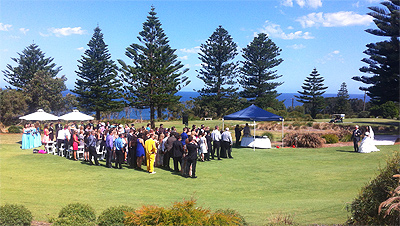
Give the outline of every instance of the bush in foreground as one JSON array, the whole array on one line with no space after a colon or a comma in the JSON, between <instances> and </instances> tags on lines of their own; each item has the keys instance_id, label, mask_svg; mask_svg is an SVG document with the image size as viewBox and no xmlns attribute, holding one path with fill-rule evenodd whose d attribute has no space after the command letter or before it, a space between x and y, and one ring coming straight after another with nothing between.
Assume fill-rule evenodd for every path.
<instances>
[{"instance_id":1,"label":"bush in foreground","mask_svg":"<svg viewBox=\"0 0 400 226\"><path fill-rule=\"evenodd\" d=\"M125 212L135 212L134 208L127 206L117 206L115 207L110 207L103 211L98 218L98 222L97 220L99 226L124 226Z\"/></svg>"},{"instance_id":2,"label":"bush in foreground","mask_svg":"<svg viewBox=\"0 0 400 226\"><path fill-rule=\"evenodd\" d=\"M94 209L90 206L86 204L77 203L74 203L70 204L66 205L68 206L63 207L59 213L58 218L52 219L51 222L54 226L79 225L84 226L95 225L96 217L96 215Z\"/></svg>"},{"instance_id":3,"label":"bush in foreground","mask_svg":"<svg viewBox=\"0 0 400 226\"><path fill-rule=\"evenodd\" d=\"M11 225L15 226L20 226L31 225L31 222L33 218L31 213L26 207L22 205L10 204L6 204L0 207L0 225L3 226L7 226Z\"/></svg>"},{"instance_id":4,"label":"bush in foreground","mask_svg":"<svg viewBox=\"0 0 400 226\"><path fill-rule=\"evenodd\" d=\"M174 203L172 207L166 208L155 206L145 206L133 212L126 213L125 224L133 226L138 225L233 225L247 225L243 217L235 211L231 210L218 210L213 213L209 210L198 207L195 207L196 200L185 200L181 202Z\"/></svg>"},{"instance_id":5,"label":"bush in foreground","mask_svg":"<svg viewBox=\"0 0 400 226\"><path fill-rule=\"evenodd\" d=\"M398 185L398 180L392 176L400 173L400 153L396 152L391 158L387 160L387 165L384 169L380 169L379 172L375 179L371 180L364 188L362 188L360 193L351 204L346 207L351 214L351 217L347 220L346 225L399 225L400 219L400 214L389 215L385 217L383 211L379 214L378 212L380 204L391 197L391 193Z\"/></svg>"}]
</instances>

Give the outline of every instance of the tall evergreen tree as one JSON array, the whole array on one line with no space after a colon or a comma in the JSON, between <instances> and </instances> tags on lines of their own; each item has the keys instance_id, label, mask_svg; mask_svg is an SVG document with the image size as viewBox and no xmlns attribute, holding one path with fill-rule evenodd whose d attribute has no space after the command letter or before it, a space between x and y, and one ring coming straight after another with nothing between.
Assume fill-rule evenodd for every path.
<instances>
[{"instance_id":1,"label":"tall evergreen tree","mask_svg":"<svg viewBox=\"0 0 400 226\"><path fill-rule=\"evenodd\" d=\"M283 84L283 82L272 82L275 80L283 76L275 74L278 71L272 69L282 63L284 59L278 58L282 50L265 34L260 32L247 47L242 50L245 61L242 61L243 65L240 69L241 76L239 82L243 88L243 91L239 94L245 98L255 98L251 101L262 108L272 107L276 109L276 102L278 102L276 99L279 95L275 89L279 86Z\"/></svg>"},{"instance_id":2,"label":"tall evergreen tree","mask_svg":"<svg viewBox=\"0 0 400 226\"><path fill-rule=\"evenodd\" d=\"M123 107L123 102L117 99L122 98L121 92L122 82L117 77L117 67L111 59L111 55L108 50L107 46L104 41L103 35L100 28L98 26L94 29L94 33L88 44L88 48L85 52L83 57L79 60L78 71L76 71L78 78L75 83L74 93L78 94L77 98L80 107L89 112L95 112L97 121L100 119L100 113L104 111L121 111Z\"/></svg>"},{"instance_id":3,"label":"tall evergreen tree","mask_svg":"<svg viewBox=\"0 0 400 226\"><path fill-rule=\"evenodd\" d=\"M227 31L220 25L213 34L208 39L205 44L201 44L200 49L199 58L202 62L202 67L198 72L197 77L203 81L205 87L197 91L200 95L195 101L203 110L203 116L211 113L215 113L217 117L221 116L231 108L235 107L235 103L238 101L238 96L236 92L239 88L235 88L238 68L238 63L232 61L238 53L237 50L237 45Z\"/></svg>"},{"instance_id":4,"label":"tall evergreen tree","mask_svg":"<svg viewBox=\"0 0 400 226\"><path fill-rule=\"evenodd\" d=\"M350 114L351 112L351 108L349 100L349 96L347 88L347 84L344 82L343 82L340 87L337 94L335 106L335 113L341 113Z\"/></svg>"},{"instance_id":5,"label":"tall evergreen tree","mask_svg":"<svg viewBox=\"0 0 400 226\"><path fill-rule=\"evenodd\" d=\"M161 27L161 23L156 15L155 9L153 6L146 21L143 24L143 30L139 34L138 39L141 44L132 44L126 48L126 56L133 60L133 65L127 65L124 61L120 60L122 74L121 77L126 84L124 87L126 93L125 97L130 106L138 108L150 108L150 117L152 129L154 127L155 111L159 109L158 113L160 117L161 110L172 104L177 103L182 96L175 96L176 93L190 82L187 77L182 75L188 71L188 69L181 70L184 66L177 60L176 49L172 49L169 44L169 40Z\"/></svg>"},{"instance_id":6,"label":"tall evergreen tree","mask_svg":"<svg viewBox=\"0 0 400 226\"><path fill-rule=\"evenodd\" d=\"M305 81L301 87L302 87L303 91L298 91L299 95L300 96L295 96L299 102L300 102L306 105L309 112L313 119L314 118L315 118L317 113L318 113L323 109L324 105L324 98L321 96L326 92L322 90L324 90L328 88L323 86L324 78L320 75L316 69L315 67L309 77L306 77Z\"/></svg>"},{"instance_id":7,"label":"tall evergreen tree","mask_svg":"<svg viewBox=\"0 0 400 226\"><path fill-rule=\"evenodd\" d=\"M61 67L57 67L55 63L53 63L53 58L46 58L44 53L41 50L37 44L31 44L22 51L22 53L18 53L19 58L11 58L14 62L18 64L15 68L9 64L6 65L7 70L2 71L5 77L5 81L16 88L20 90L24 88L33 78L35 74L39 71L43 71L48 74L52 77L56 77L59 72L61 71Z\"/></svg>"},{"instance_id":8,"label":"tall evergreen tree","mask_svg":"<svg viewBox=\"0 0 400 226\"><path fill-rule=\"evenodd\" d=\"M366 91L368 95L375 104L382 104L388 101L392 101L399 102L400 94L400 78L399 74L400 42L399 44L400 28L400 0L391 0L380 3L387 8L373 7L368 8L373 11L367 14L375 18L374 21L378 29L367 29L366 32L378 36L389 37L389 40L373 43L366 45L368 49L363 52L369 56L369 58L365 58L361 61L369 65L360 68L360 71L369 75L370 76L356 76L351 79L358 81L370 86L368 87L360 87L360 90Z\"/></svg>"}]
</instances>

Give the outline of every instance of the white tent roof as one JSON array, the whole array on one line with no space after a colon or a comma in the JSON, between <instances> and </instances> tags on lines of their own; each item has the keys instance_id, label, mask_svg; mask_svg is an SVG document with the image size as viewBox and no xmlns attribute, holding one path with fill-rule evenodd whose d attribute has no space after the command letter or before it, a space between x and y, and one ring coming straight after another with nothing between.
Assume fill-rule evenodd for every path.
<instances>
[{"instance_id":1,"label":"white tent roof","mask_svg":"<svg viewBox=\"0 0 400 226\"><path fill-rule=\"evenodd\" d=\"M53 115L49 113L44 112L44 110L40 109L38 111L24 116L19 117L19 119L30 120L47 121L57 120L59 119L58 117Z\"/></svg>"},{"instance_id":2,"label":"white tent roof","mask_svg":"<svg viewBox=\"0 0 400 226\"><path fill-rule=\"evenodd\" d=\"M73 110L73 112L71 112L59 117L59 119L69 121L81 121L92 120L95 118L93 117L80 112L77 110Z\"/></svg>"}]
</instances>

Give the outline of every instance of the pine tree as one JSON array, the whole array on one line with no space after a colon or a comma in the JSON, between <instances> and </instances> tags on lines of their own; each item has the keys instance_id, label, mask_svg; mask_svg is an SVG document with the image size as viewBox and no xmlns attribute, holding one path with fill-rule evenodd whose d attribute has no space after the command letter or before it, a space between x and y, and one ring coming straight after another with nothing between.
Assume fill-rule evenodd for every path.
<instances>
[{"instance_id":1,"label":"pine tree","mask_svg":"<svg viewBox=\"0 0 400 226\"><path fill-rule=\"evenodd\" d=\"M197 92L201 95L194 101L203 109L202 113L204 117L208 114L215 113L217 117L220 117L230 109L235 107L236 103L238 100L238 96L236 92L239 88L235 88L238 68L238 64L232 61L238 53L237 52L237 45L227 31L220 25L213 34L209 38L205 44L201 44L200 49L199 58L202 62L202 67L198 72L197 77L203 81L205 87Z\"/></svg>"},{"instance_id":2,"label":"pine tree","mask_svg":"<svg viewBox=\"0 0 400 226\"><path fill-rule=\"evenodd\" d=\"M275 74L277 71L271 69L282 63L284 59L278 58L282 50L278 47L275 44L266 34L260 32L247 47L243 49L243 59L244 57L243 65L240 69L241 76L239 82L243 86L243 91L239 94L245 98L254 98L251 102L262 108L272 107L277 108L276 104L273 102L277 102L276 98L280 95L275 89L279 86L283 84L283 82L271 82L283 76Z\"/></svg>"},{"instance_id":3,"label":"pine tree","mask_svg":"<svg viewBox=\"0 0 400 226\"><path fill-rule=\"evenodd\" d=\"M20 90L24 88L31 80L38 71L43 71L47 73L52 77L56 77L59 72L61 71L61 67L57 67L55 63L52 62L54 58L45 58L45 55L36 44L31 44L22 51L22 54L18 52L19 58L10 58L19 66L14 67L7 63L7 70L2 71L5 77L5 81L16 88Z\"/></svg>"},{"instance_id":4,"label":"pine tree","mask_svg":"<svg viewBox=\"0 0 400 226\"><path fill-rule=\"evenodd\" d=\"M123 106L123 102L117 99L122 98L121 92L122 82L117 77L117 68L115 64L111 59L111 55L108 50L107 46L104 41L103 35L100 28L96 27L94 30L94 34L88 44L88 48L85 52L83 57L79 60L78 71L76 71L78 78L75 83L75 89L71 90L78 95L77 99L81 108L88 112L96 112L96 119L99 120L101 112L110 110L117 112L122 110Z\"/></svg>"},{"instance_id":5,"label":"pine tree","mask_svg":"<svg viewBox=\"0 0 400 226\"><path fill-rule=\"evenodd\" d=\"M375 104L382 104L388 101L392 101L399 102L400 94L399 65L400 51L399 35L400 37L400 22L400 0L391 0L380 3L386 8L372 7L368 8L373 11L367 14L375 18L374 21L378 29L367 29L366 32L378 36L389 37L389 40L373 43L366 45L368 49L363 52L369 56L369 58L365 58L361 61L369 65L360 68L360 71L369 75L370 76L356 76L351 79L364 83L370 87L360 87L360 90L368 92L367 94Z\"/></svg>"},{"instance_id":6,"label":"pine tree","mask_svg":"<svg viewBox=\"0 0 400 226\"><path fill-rule=\"evenodd\" d=\"M124 87L126 93L125 97L130 106L137 108L150 108L150 117L152 129L154 128L155 112L157 109L159 118L162 110L170 105L178 102L181 97L174 95L190 82L187 77L182 75L188 71L188 69L181 70L184 66L177 60L176 49L172 49L169 44L169 40L161 27L161 23L156 15L155 9L153 6L146 21L143 24L143 30L139 34L138 39L141 44L132 44L126 48L126 56L133 61L133 65L127 65L124 61L120 60L122 74L121 77L126 84Z\"/></svg>"},{"instance_id":7,"label":"pine tree","mask_svg":"<svg viewBox=\"0 0 400 226\"><path fill-rule=\"evenodd\" d=\"M351 108L349 100L349 96L347 88L347 84L344 82L343 82L340 87L337 94L335 108L335 113L341 113L350 114L351 112Z\"/></svg>"},{"instance_id":8,"label":"pine tree","mask_svg":"<svg viewBox=\"0 0 400 226\"><path fill-rule=\"evenodd\" d=\"M302 87L303 91L298 91L298 93L302 95L296 96L295 96L299 102L300 102L306 105L309 109L309 113L310 113L312 118L315 118L317 113L318 113L323 109L324 105L324 98L321 96L326 92L322 90L324 90L328 88L323 86L324 78L320 75L316 69L315 67L309 77L306 77L305 81L301 87Z\"/></svg>"}]
</instances>

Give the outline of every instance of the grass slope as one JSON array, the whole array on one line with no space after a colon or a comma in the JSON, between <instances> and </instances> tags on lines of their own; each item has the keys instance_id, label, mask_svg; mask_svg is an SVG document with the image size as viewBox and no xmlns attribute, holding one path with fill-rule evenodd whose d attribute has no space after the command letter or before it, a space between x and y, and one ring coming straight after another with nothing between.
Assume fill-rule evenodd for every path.
<instances>
[{"instance_id":1,"label":"grass slope","mask_svg":"<svg viewBox=\"0 0 400 226\"><path fill-rule=\"evenodd\" d=\"M385 166L385 159L394 151L399 150L399 146L380 146L381 152L368 154L352 153L352 147L325 148L317 149L284 149L254 150L246 148L233 150L234 159L226 159L222 161L200 162L197 168L198 179L186 179L157 168L157 174L151 175L145 172L128 169L120 170L88 165L56 156L50 155L32 154L30 150L20 150L18 144L6 141L13 135L1 135L0 160L0 204L11 203L23 204L32 211L35 219L45 221L50 217L56 216L62 207L72 202L80 202L90 204L99 214L108 207L118 205L129 205L135 207L150 204L169 206L174 202L195 197L199 206L207 207L214 210L230 208L239 211L251 225L262 225L268 222L268 218L280 214L295 214L295 221L301 224L326 224L343 223L347 217L346 204L351 202L364 184L374 177L379 166Z\"/></svg>"}]
</instances>

